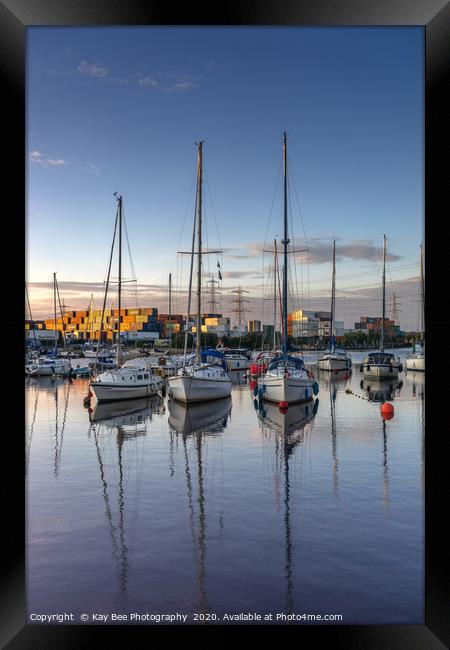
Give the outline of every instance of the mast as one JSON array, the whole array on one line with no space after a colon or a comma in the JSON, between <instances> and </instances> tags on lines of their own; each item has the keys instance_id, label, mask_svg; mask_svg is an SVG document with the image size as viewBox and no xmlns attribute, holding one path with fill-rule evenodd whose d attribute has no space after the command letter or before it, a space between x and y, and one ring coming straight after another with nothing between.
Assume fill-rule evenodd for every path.
<instances>
[{"instance_id":1,"label":"mast","mask_svg":"<svg viewBox=\"0 0 450 650\"><path fill-rule=\"evenodd\" d=\"M58 338L57 325L57 321L56 300L56 273L54 273L53 275L53 279L54 301L54 322L55 344L55 353L57 352Z\"/></svg>"},{"instance_id":2,"label":"mast","mask_svg":"<svg viewBox=\"0 0 450 650\"><path fill-rule=\"evenodd\" d=\"M173 274L169 273L169 309L168 318L169 338L169 352L170 354L171 342L171 326L170 328L171 322L171 312L172 308L171 301L171 289L172 275Z\"/></svg>"},{"instance_id":3,"label":"mast","mask_svg":"<svg viewBox=\"0 0 450 650\"><path fill-rule=\"evenodd\" d=\"M61 317L62 325L62 332L64 349L66 349L66 344L65 327L64 318L63 305L62 307L59 291L59 289L56 278L56 273L55 275L55 279L56 289Z\"/></svg>"},{"instance_id":4,"label":"mast","mask_svg":"<svg viewBox=\"0 0 450 650\"><path fill-rule=\"evenodd\" d=\"M380 348L381 352L384 352L384 339L385 333L384 329L385 321L385 273L386 251L386 242L388 236L384 235L383 258L383 276L382 283L383 287L382 296L382 316L381 339L381 344Z\"/></svg>"},{"instance_id":5,"label":"mast","mask_svg":"<svg viewBox=\"0 0 450 650\"><path fill-rule=\"evenodd\" d=\"M288 339L287 330L287 292L288 284L287 261L288 252L287 247L290 241L288 237L287 201L287 135L284 131L283 140L283 158L284 180L284 238L282 242L284 249L284 260L283 283L283 352L287 353L287 343Z\"/></svg>"},{"instance_id":6,"label":"mast","mask_svg":"<svg viewBox=\"0 0 450 650\"><path fill-rule=\"evenodd\" d=\"M25 289L27 300L30 319L33 331L33 335L35 346L36 349L37 347L36 334L34 321L33 320L30 303L26 280L25 283Z\"/></svg>"},{"instance_id":7,"label":"mast","mask_svg":"<svg viewBox=\"0 0 450 650\"><path fill-rule=\"evenodd\" d=\"M425 289L424 284L423 261L423 242L420 245L420 272L421 294L421 343L423 346L424 336L424 298Z\"/></svg>"},{"instance_id":8,"label":"mast","mask_svg":"<svg viewBox=\"0 0 450 650\"><path fill-rule=\"evenodd\" d=\"M276 320L277 306L276 302L277 296L276 288L277 282L277 243L275 238L274 241L274 325L273 348L274 352L276 349Z\"/></svg>"},{"instance_id":9,"label":"mast","mask_svg":"<svg viewBox=\"0 0 450 650\"><path fill-rule=\"evenodd\" d=\"M90 308L90 312L91 330L91 341L93 341L94 337L94 326L93 307L93 295L91 292Z\"/></svg>"},{"instance_id":10,"label":"mast","mask_svg":"<svg viewBox=\"0 0 450 650\"><path fill-rule=\"evenodd\" d=\"M201 272L202 246L202 222L201 218L202 200L202 147L203 143L201 140L198 144L198 181L197 185L198 203L198 230L197 234L198 238L198 262L197 285L197 316L196 339L196 362L200 364L201 354Z\"/></svg>"},{"instance_id":11,"label":"mast","mask_svg":"<svg viewBox=\"0 0 450 650\"><path fill-rule=\"evenodd\" d=\"M333 259L332 282L332 286L331 307L331 311L330 334L330 348L334 353L335 348L334 333L334 322L335 300L335 240L333 240Z\"/></svg>"},{"instance_id":12,"label":"mast","mask_svg":"<svg viewBox=\"0 0 450 650\"><path fill-rule=\"evenodd\" d=\"M119 242L118 265L118 315L117 338L117 345L116 360L118 367L120 362L120 335L121 327L120 329L121 315L121 300L122 268L122 196L118 194L119 220Z\"/></svg>"}]
</instances>

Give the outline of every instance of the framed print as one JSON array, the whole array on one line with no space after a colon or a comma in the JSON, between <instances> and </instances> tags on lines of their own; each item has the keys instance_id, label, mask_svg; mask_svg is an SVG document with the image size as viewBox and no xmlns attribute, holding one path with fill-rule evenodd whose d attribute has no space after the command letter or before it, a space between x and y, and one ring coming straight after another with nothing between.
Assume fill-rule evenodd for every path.
<instances>
[{"instance_id":1,"label":"framed print","mask_svg":"<svg viewBox=\"0 0 450 650\"><path fill-rule=\"evenodd\" d=\"M220 19L191 7L175 14L160 4L2 0L0 49L8 143L6 196L12 199L17 246L25 245L25 400L15 401L14 416L24 409L25 463L19 426L4 438L11 448L5 457L14 470L5 504L6 577L2 584L2 642L6 648L87 647L106 634L157 635L253 631L289 632L344 648L443 648L448 642L446 494L444 383L445 303L446 127L448 108L444 74L449 55L449 5L445 2L273 4L224 7ZM20 342L10 366L18 371ZM16 264L8 275L16 284Z\"/></svg>"}]
</instances>

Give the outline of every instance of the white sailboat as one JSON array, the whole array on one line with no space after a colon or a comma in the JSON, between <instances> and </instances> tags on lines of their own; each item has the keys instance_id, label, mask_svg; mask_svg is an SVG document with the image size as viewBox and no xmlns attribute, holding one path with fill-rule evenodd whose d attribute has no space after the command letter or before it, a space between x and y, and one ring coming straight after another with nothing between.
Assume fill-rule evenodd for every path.
<instances>
[{"instance_id":1,"label":"white sailboat","mask_svg":"<svg viewBox=\"0 0 450 650\"><path fill-rule=\"evenodd\" d=\"M402 372L403 368L398 356L396 357L393 353L389 353L384 350L385 303L385 277L386 255L386 244L387 236L384 234L383 259L382 299L382 313L381 336L381 341L380 350L376 352L370 352L363 361L361 368L364 374L364 379L391 379L398 376L399 372Z\"/></svg>"},{"instance_id":2,"label":"white sailboat","mask_svg":"<svg viewBox=\"0 0 450 650\"><path fill-rule=\"evenodd\" d=\"M202 251L202 141L198 145L197 183L196 214L194 218L194 228L192 242L190 278L187 321L186 325L183 366L178 372L176 376L169 377L169 390L172 397L176 400L186 403L200 402L218 399L231 396L232 382L227 370L226 362L222 353L216 350L209 350L203 353L201 351L201 297ZM196 354L194 363L187 365L186 360L188 331L190 319L190 307L195 239L195 230L197 220L197 294Z\"/></svg>"},{"instance_id":3,"label":"white sailboat","mask_svg":"<svg viewBox=\"0 0 450 650\"><path fill-rule=\"evenodd\" d=\"M407 356L405 362L406 371L418 371L425 372L425 361L424 338L424 284L423 261L423 246L421 242L420 247L420 279L421 301L420 320L421 318L420 329L420 343L421 349L417 350L414 342L412 353Z\"/></svg>"},{"instance_id":4,"label":"white sailboat","mask_svg":"<svg viewBox=\"0 0 450 650\"><path fill-rule=\"evenodd\" d=\"M122 196L115 194L118 204L106 286L100 328L99 339L101 339L108 288L116 233L118 228L119 243L118 268L118 320L116 350L116 356L117 370L108 370L99 374L92 379L90 385L98 401L108 401L147 397L157 394L164 387L164 380L153 372L142 359L133 359L122 365L122 361L120 337L122 277ZM99 347L96 348L98 355Z\"/></svg>"},{"instance_id":5,"label":"white sailboat","mask_svg":"<svg viewBox=\"0 0 450 650\"><path fill-rule=\"evenodd\" d=\"M53 353L47 356L33 359L25 365L25 373L30 376L41 376L64 375L69 375L71 368L71 359L58 357L58 344L57 313L56 304L57 286L56 273L53 273L53 280L54 308L54 330L55 340ZM61 317L64 318L61 310ZM65 345L65 336L64 343Z\"/></svg>"},{"instance_id":6,"label":"white sailboat","mask_svg":"<svg viewBox=\"0 0 450 650\"><path fill-rule=\"evenodd\" d=\"M313 395L318 393L319 387L312 374L307 368L302 358L288 353L287 312L288 308L288 245L290 241L288 237L287 196L287 136L284 132L283 147L284 177L284 238L282 242L284 253L283 293L282 300L282 352L274 356L270 362L266 373L259 381L261 387L263 399L277 403L281 406L286 406L291 403L306 402L313 399Z\"/></svg>"},{"instance_id":7,"label":"white sailboat","mask_svg":"<svg viewBox=\"0 0 450 650\"><path fill-rule=\"evenodd\" d=\"M346 350L337 349L335 343L335 335L334 331L335 319L335 262L336 248L335 241L333 241L333 260L332 283L331 311L330 334L329 348L321 355L317 362L318 370L331 371L350 370L352 366L352 362L350 356Z\"/></svg>"}]
</instances>

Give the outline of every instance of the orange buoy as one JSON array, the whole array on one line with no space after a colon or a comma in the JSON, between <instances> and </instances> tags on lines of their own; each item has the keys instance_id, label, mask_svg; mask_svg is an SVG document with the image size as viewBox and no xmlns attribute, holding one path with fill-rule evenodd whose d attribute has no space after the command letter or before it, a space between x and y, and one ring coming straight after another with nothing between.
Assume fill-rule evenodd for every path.
<instances>
[{"instance_id":1,"label":"orange buoy","mask_svg":"<svg viewBox=\"0 0 450 650\"><path fill-rule=\"evenodd\" d=\"M380 409L383 419L389 419L393 418L394 414L394 408L392 404L388 402L384 402L381 406Z\"/></svg>"}]
</instances>

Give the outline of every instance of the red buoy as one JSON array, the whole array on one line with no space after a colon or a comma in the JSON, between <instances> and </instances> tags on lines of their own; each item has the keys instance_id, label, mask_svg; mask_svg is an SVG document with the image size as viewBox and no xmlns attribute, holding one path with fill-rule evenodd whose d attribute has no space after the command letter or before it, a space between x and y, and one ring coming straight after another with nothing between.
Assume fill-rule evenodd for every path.
<instances>
[{"instance_id":1,"label":"red buoy","mask_svg":"<svg viewBox=\"0 0 450 650\"><path fill-rule=\"evenodd\" d=\"M278 405L279 407L280 412L285 413L287 412L288 408L288 402L286 401L280 401Z\"/></svg>"},{"instance_id":2,"label":"red buoy","mask_svg":"<svg viewBox=\"0 0 450 650\"><path fill-rule=\"evenodd\" d=\"M394 414L394 408L392 404L388 402L384 402L381 406L380 409L383 419L389 419L393 418Z\"/></svg>"}]
</instances>

